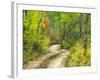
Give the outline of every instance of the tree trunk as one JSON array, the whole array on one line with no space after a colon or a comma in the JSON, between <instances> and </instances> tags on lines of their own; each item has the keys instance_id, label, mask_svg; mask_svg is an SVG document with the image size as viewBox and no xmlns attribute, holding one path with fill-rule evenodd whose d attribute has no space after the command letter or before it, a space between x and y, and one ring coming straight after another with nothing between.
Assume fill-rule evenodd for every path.
<instances>
[{"instance_id":1,"label":"tree trunk","mask_svg":"<svg viewBox=\"0 0 100 80\"><path fill-rule=\"evenodd\" d=\"M72 41L73 37L73 33L74 23L73 16L71 14L71 18L70 29L70 38Z\"/></svg>"},{"instance_id":2,"label":"tree trunk","mask_svg":"<svg viewBox=\"0 0 100 80\"><path fill-rule=\"evenodd\" d=\"M87 26L88 28L87 23L88 23L87 20L87 14L85 12L84 17L84 55L86 55L87 51Z\"/></svg>"},{"instance_id":3,"label":"tree trunk","mask_svg":"<svg viewBox=\"0 0 100 80\"><path fill-rule=\"evenodd\" d=\"M80 32L80 36L78 37L82 37L82 15L84 14L80 13L79 24Z\"/></svg>"},{"instance_id":4,"label":"tree trunk","mask_svg":"<svg viewBox=\"0 0 100 80\"><path fill-rule=\"evenodd\" d=\"M43 17L43 12L42 15L38 24L37 35L38 35L41 22Z\"/></svg>"}]
</instances>

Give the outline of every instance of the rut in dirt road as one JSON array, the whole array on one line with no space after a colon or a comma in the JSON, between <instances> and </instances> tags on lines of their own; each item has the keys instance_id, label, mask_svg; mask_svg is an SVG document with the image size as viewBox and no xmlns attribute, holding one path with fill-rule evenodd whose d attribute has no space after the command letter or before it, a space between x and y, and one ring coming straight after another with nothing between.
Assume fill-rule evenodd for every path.
<instances>
[{"instance_id":1,"label":"rut in dirt road","mask_svg":"<svg viewBox=\"0 0 100 80\"><path fill-rule=\"evenodd\" d=\"M61 50L60 54L55 58L51 60L50 61L48 65L48 68L59 68L57 67L61 68L59 67L65 67L65 60L69 53L69 51L65 50Z\"/></svg>"}]
</instances>

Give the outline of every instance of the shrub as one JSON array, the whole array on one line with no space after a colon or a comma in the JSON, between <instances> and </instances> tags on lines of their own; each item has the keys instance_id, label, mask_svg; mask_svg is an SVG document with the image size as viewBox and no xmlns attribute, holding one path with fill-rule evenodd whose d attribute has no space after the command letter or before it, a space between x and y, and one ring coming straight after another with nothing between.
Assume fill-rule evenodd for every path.
<instances>
[{"instance_id":1,"label":"shrub","mask_svg":"<svg viewBox=\"0 0 100 80\"><path fill-rule=\"evenodd\" d=\"M48 50L49 46L49 42L50 42L48 37L46 36L41 36L43 35L39 36L36 38L35 39L32 44L34 44L32 46L34 51L35 51L41 54L42 53L46 53Z\"/></svg>"},{"instance_id":2,"label":"shrub","mask_svg":"<svg viewBox=\"0 0 100 80\"><path fill-rule=\"evenodd\" d=\"M48 37L46 35L42 36L44 35L37 35L37 36L34 34L30 32L25 32L23 38L24 39L23 42L23 60L24 64L31 60L37 59L35 58L37 57L44 54L48 52L49 42L50 42Z\"/></svg>"},{"instance_id":3,"label":"shrub","mask_svg":"<svg viewBox=\"0 0 100 80\"><path fill-rule=\"evenodd\" d=\"M63 40L61 44L61 48L70 49L75 43L75 41L73 40Z\"/></svg>"},{"instance_id":4,"label":"shrub","mask_svg":"<svg viewBox=\"0 0 100 80\"><path fill-rule=\"evenodd\" d=\"M90 66L91 64L91 57L90 44L88 44L87 52L85 56L84 54L84 50L83 46L82 41L78 41L75 46L71 48L70 53L70 54L67 58L66 62L66 66L69 67L83 66Z\"/></svg>"}]
</instances>

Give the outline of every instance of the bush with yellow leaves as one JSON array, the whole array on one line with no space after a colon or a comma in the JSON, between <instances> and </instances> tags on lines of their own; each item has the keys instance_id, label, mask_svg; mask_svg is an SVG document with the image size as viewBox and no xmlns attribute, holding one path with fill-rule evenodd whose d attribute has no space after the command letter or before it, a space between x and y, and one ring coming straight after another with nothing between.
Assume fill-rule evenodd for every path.
<instances>
[{"instance_id":1,"label":"bush with yellow leaves","mask_svg":"<svg viewBox=\"0 0 100 80\"><path fill-rule=\"evenodd\" d=\"M66 66L68 67L72 67L85 66L90 66L91 64L91 52L90 43L88 43L87 52L84 56L84 54L83 41L81 40L77 42L75 46L71 48L70 53L71 54L67 57L66 62Z\"/></svg>"}]
</instances>

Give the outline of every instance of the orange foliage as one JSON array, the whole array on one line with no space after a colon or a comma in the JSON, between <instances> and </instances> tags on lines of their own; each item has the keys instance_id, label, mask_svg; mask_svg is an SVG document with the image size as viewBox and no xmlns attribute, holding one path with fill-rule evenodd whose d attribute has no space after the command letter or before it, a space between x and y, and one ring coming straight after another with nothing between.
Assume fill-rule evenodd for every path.
<instances>
[{"instance_id":1,"label":"orange foliage","mask_svg":"<svg viewBox=\"0 0 100 80\"><path fill-rule=\"evenodd\" d=\"M48 27L48 19L46 18L44 18L43 23L46 30Z\"/></svg>"},{"instance_id":2,"label":"orange foliage","mask_svg":"<svg viewBox=\"0 0 100 80\"><path fill-rule=\"evenodd\" d=\"M49 19L45 18L45 27L47 30L48 26L48 20Z\"/></svg>"}]
</instances>

